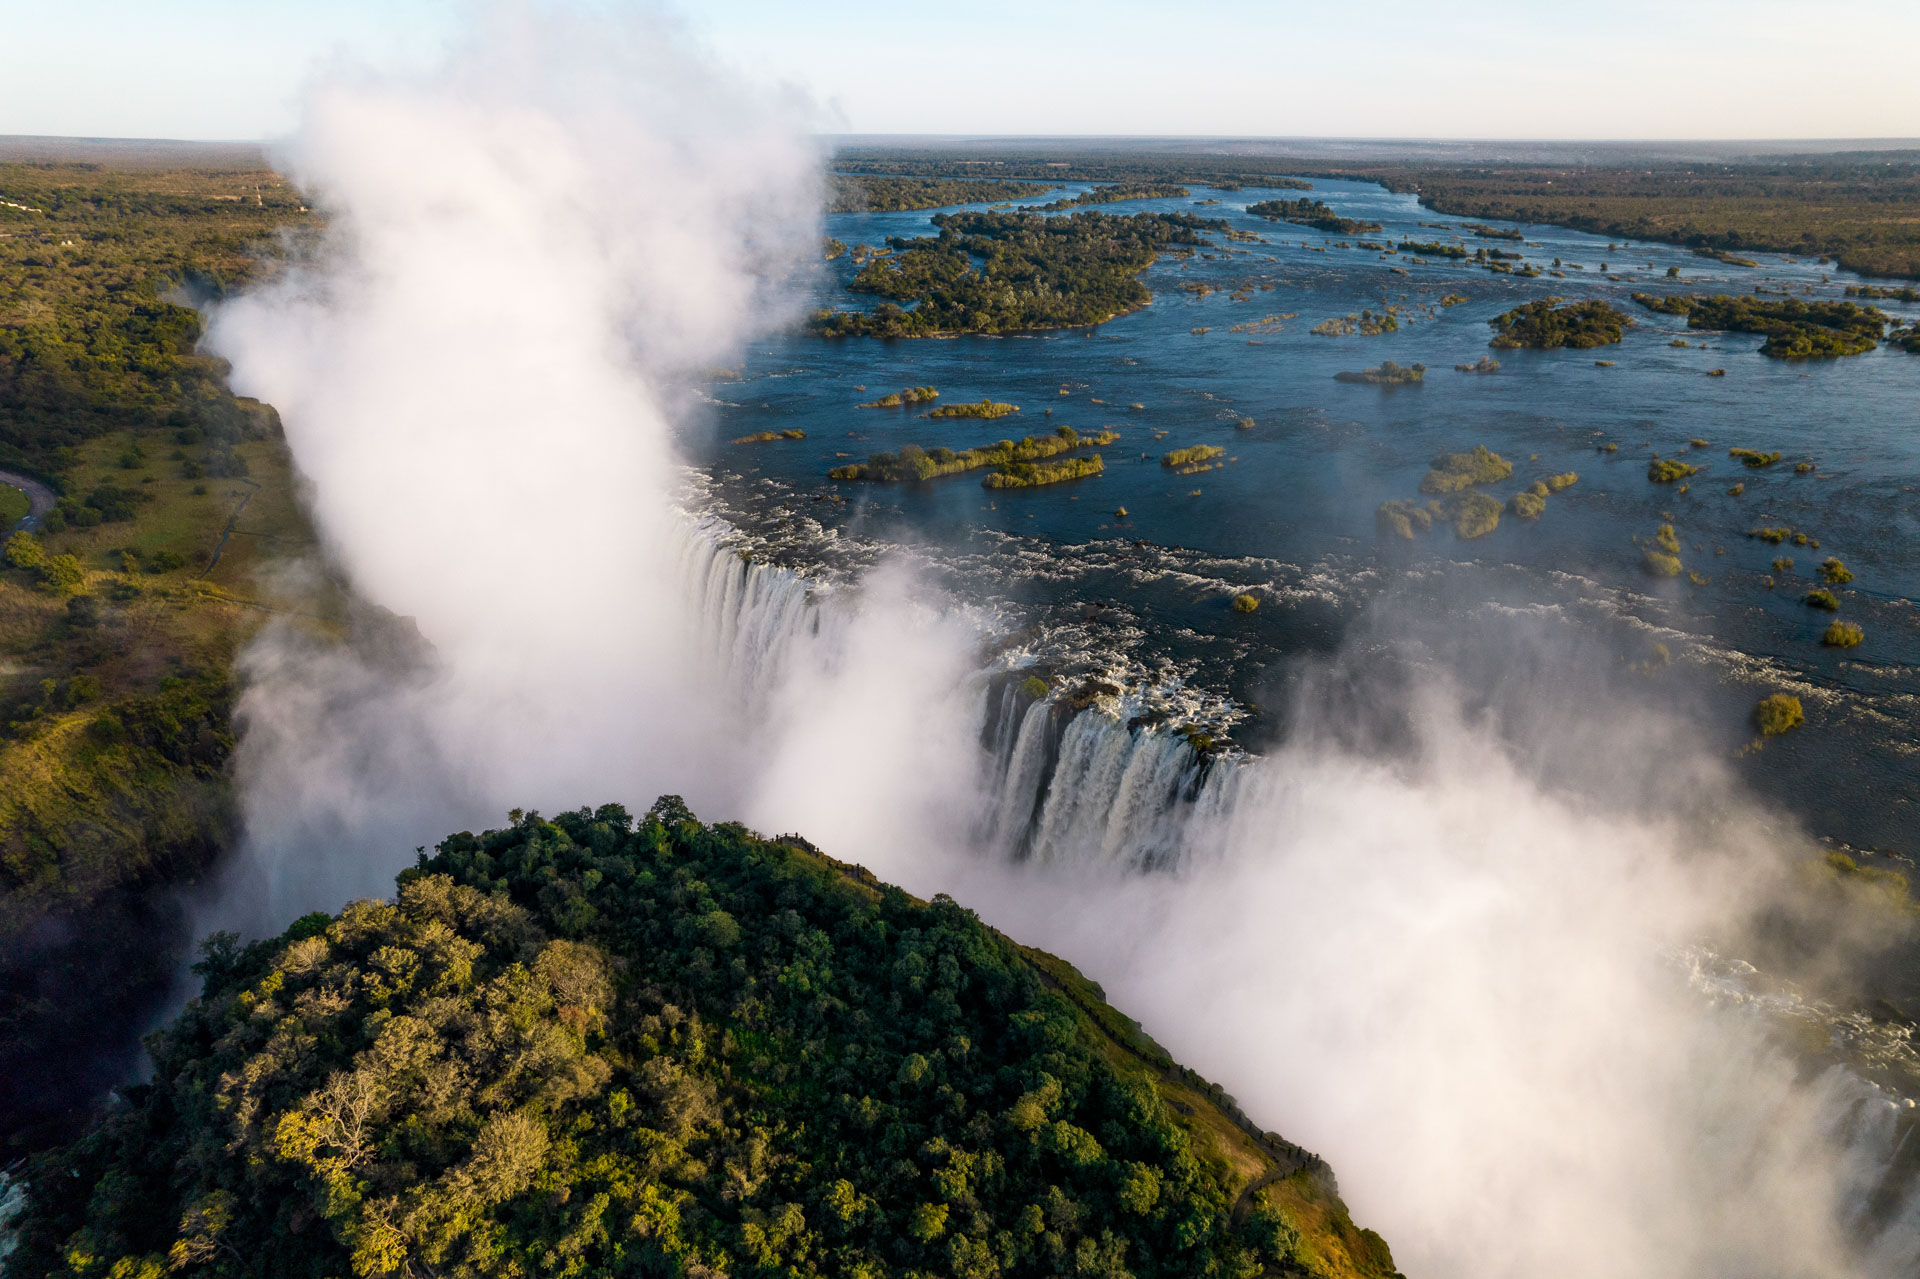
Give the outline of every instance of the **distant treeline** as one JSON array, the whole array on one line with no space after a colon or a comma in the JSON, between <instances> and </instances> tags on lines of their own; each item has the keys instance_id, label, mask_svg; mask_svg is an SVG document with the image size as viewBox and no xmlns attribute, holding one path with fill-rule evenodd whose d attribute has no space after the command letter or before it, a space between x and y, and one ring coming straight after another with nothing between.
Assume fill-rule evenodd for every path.
<instances>
[{"instance_id":1,"label":"distant treeline","mask_svg":"<svg viewBox=\"0 0 1920 1279\"><path fill-rule=\"evenodd\" d=\"M1045 152L1013 150L991 153L932 148L844 148L837 157L837 166L846 172L945 178L1107 183L1111 184L1174 183L1228 190L1245 188L1311 190L1314 184L1299 175L1325 166L1314 162L1302 165L1259 157L1182 155L1171 153L1111 153L1062 156Z\"/></svg>"},{"instance_id":2,"label":"distant treeline","mask_svg":"<svg viewBox=\"0 0 1920 1279\"><path fill-rule=\"evenodd\" d=\"M1833 258L1841 268L1869 275L1920 279L1920 157L1909 151L1863 152L1706 162L1648 161L1622 150L1618 164L1512 165L1409 163L1330 163L1325 156L1199 156L1177 152L1090 150L1084 153L1024 150L861 148L842 152L843 165L925 176L974 175L1059 181L1166 182L1233 187L1311 187L1311 178L1375 181L1398 193L1416 193L1434 210L1462 217L1560 225L1616 237L1648 239L1723 252L1764 251Z\"/></svg>"}]
</instances>

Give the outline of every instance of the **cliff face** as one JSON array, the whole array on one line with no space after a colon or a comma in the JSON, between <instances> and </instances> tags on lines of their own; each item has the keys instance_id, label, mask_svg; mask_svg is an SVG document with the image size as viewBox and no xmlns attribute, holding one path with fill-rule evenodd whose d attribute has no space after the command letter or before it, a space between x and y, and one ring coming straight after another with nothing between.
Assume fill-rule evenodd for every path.
<instances>
[{"instance_id":1,"label":"cliff face","mask_svg":"<svg viewBox=\"0 0 1920 1279\"><path fill-rule=\"evenodd\" d=\"M1392 1259L1380 1237L1354 1227L1319 1159L1250 1123L1221 1092L1175 1062L1064 961L1006 940L947 898L924 903L790 839L764 841L735 826L704 827L670 797L637 823L615 806L450 838L400 878L397 898L301 919L281 937L242 948L226 937L208 943L203 996L152 1042L157 1074L71 1146L41 1156L25 1174L31 1199L12 1273L156 1276L177 1268L218 1275L814 1274L1392 1276Z\"/></svg>"}]
</instances>

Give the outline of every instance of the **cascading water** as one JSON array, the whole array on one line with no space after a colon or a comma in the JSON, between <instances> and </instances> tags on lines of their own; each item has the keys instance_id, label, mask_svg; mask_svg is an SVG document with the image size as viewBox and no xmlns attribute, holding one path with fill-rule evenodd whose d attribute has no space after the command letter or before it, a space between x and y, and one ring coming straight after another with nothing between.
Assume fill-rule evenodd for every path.
<instances>
[{"instance_id":1,"label":"cascading water","mask_svg":"<svg viewBox=\"0 0 1920 1279\"><path fill-rule=\"evenodd\" d=\"M1212 838L1244 824L1240 810L1271 812L1274 777L1264 761L1237 752L1196 751L1195 731L1164 711L1151 714L1141 693L1094 681L1057 680L1039 697L1030 677L1046 668L1046 653L984 642L978 665L961 680L979 750L980 791L991 801L976 814L972 842L1001 863L1028 862L1040 870L1182 874L1200 858L1222 858L1215 846L1247 842ZM804 663L830 661L863 607L861 585L822 582L766 559L745 535L721 519L691 521L681 556L682 578L708 650L750 714L774 696L784 675ZM1799 1115L1795 1131L1813 1132L1829 1148L1839 1219L1863 1242L1859 1261L1870 1274L1910 1274L1920 1262L1920 1184L1916 1184L1912 1102L1843 1063L1807 1073L1793 1090L1754 1097L1753 1106ZM1696 976L1694 990L1722 1016L1771 1016L1776 1006L1732 997L1728 983L1711 984ZM1763 1141L1769 1121L1751 1116L1741 1130Z\"/></svg>"},{"instance_id":2,"label":"cascading water","mask_svg":"<svg viewBox=\"0 0 1920 1279\"><path fill-rule=\"evenodd\" d=\"M993 657L969 679L983 757L978 763L989 794L998 798L976 831L980 844L1010 858L1060 863L1093 862L1135 869L1168 868L1177 861L1188 816L1225 807L1240 763L1236 755L1205 758L1185 736L1160 723L1130 723L1136 703L1112 694L1068 702L1055 697L1034 698L1009 674L1024 657ZM687 524L679 555L680 576L705 647L748 711L762 708L802 649L830 654L859 608L858 590L839 590L755 555L741 532L709 516Z\"/></svg>"}]
</instances>

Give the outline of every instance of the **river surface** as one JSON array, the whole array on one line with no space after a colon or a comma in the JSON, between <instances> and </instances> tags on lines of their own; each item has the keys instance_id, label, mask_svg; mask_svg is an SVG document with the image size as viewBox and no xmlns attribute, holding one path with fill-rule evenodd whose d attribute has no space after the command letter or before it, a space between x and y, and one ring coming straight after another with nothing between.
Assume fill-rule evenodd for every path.
<instances>
[{"instance_id":1,"label":"river surface","mask_svg":"<svg viewBox=\"0 0 1920 1279\"><path fill-rule=\"evenodd\" d=\"M1154 302L1099 327L1002 338L828 341L795 334L758 343L733 379L700 386L686 447L712 478L715 504L791 566L824 573L892 547L915 547L921 569L966 598L1035 628L1052 669L1175 682L1213 701L1215 731L1254 752L1288 732L1286 691L1301 668L1384 629L1423 636L1492 708L1519 651L1502 618L1544 619L1563 628L1611 695L1682 709L1705 739L1816 834L1890 852L1920 844L1920 358L1891 348L1833 361L1783 362L1759 356L1760 336L1695 331L1629 301L1630 292L1787 293L1835 300L1858 278L1811 259L1759 254L1755 269L1722 264L1682 249L1518 223L1525 242L1478 238L1458 219L1371 184L1317 180L1311 196L1384 230L1347 238L1247 215L1247 204L1299 192L1194 190L1190 198L1105 205L1104 212L1191 212L1260 235L1266 243L1216 242L1188 258L1165 255L1143 275ZM829 468L910 443L959 449L1063 426L1118 429L1101 477L1037 490L988 492L975 474L906 487L829 482ZM1540 478L1573 470L1581 477L1534 522L1506 514L1493 534L1466 542L1442 525L1411 543L1379 533L1375 510L1387 498L1413 498L1432 457L1482 444L1514 463L1513 479L1487 490L1502 499ZM1489 351L1489 317L1545 296L1606 299L1638 320L1620 344L1592 350ZM1524 253L1538 279L1358 248L1353 241L1444 241ZM860 401L919 384L939 387L943 404L988 397L1022 406L998 421L924 419L924 409L858 409ZM1865 627L1865 643L1845 652L1820 645L1831 615L1803 603L1828 555L1852 568L1839 616ZM825 231L849 244L931 233L930 212L832 215ZM1754 752L1749 713L1759 695L1790 691L1807 703L1807 726ZM1404 308L1398 332L1328 338L1309 332L1320 321L1390 304ZM1423 386L1384 387L1338 383L1333 374L1390 361L1428 366ZM817 306L871 306L843 288L858 268L846 256L820 266L810 285ZM1659 580L1642 569L1643 547L1671 520L1689 575ZM1163 452L1200 443L1225 446L1230 462L1201 476L1179 477L1158 464ZM1647 463L1655 453L1701 466L1688 485L1651 483ZM1756 527L1789 527L1819 544L1774 546L1748 535ZM1779 464L1754 470L1727 455L1730 446L1781 452ZM805 440L733 444L743 434L798 427ZM1489 353L1501 363L1492 376L1455 371ZM1261 599L1251 615L1229 606L1240 591ZM1878 301L1888 313L1910 320L1920 307Z\"/></svg>"}]
</instances>

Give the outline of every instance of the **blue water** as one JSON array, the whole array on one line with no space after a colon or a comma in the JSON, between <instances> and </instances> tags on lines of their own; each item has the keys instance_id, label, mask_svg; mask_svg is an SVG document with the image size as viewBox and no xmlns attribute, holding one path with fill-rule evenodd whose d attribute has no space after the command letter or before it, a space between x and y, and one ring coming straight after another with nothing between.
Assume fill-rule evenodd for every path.
<instances>
[{"instance_id":1,"label":"blue water","mask_svg":"<svg viewBox=\"0 0 1920 1279\"><path fill-rule=\"evenodd\" d=\"M697 416L689 448L748 509L883 541L944 548L950 584L1057 616L1106 611L1115 648L1251 703L1275 700L1290 662L1335 650L1383 605L1484 628L1484 606L1557 610L1631 668L1665 635L1683 673L1656 696L1684 708L1730 753L1746 739L1745 708L1776 685L1811 697L1808 727L1740 764L1825 833L1866 843L1920 846L1920 388L1920 357L1889 349L1839 360L1790 364L1758 356L1759 336L1695 332L1629 301L1629 292L1786 290L1803 298L1839 298L1857 278L1811 260L1760 254L1757 269L1727 266L1680 249L1527 224L1526 243L1475 238L1453 219L1371 184L1316 180L1313 196L1385 230L1347 239L1248 216L1245 205L1277 194L1253 189L1102 206L1107 212L1193 212L1263 236L1267 244L1217 244L1184 261L1166 255L1144 275L1153 304L1096 328L1003 338L826 341L792 334L756 346L736 382L711 384L712 412ZM1099 478L1032 491L991 493L964 475L917 487L830 483L830 467L909 443L958 449L1062 426L1121 431ZM1513 480L1488 490L1502 498L1551 473L1580 474L1535 523L1505 515L1495 534L1467 542L1440 526L1410 545L1376 532L1375 509L1385 498L1412 498L1432 456L1479 443L1515 464ZM1489 351L1487 319L1528 300L1604 298L1639 321L1620 344L1588 351ZM1566 278L1516 276L1343 246L1356 239L1442 241L1519 251L1544 271L1560 257ZM988 397L1021 405L1021 414L991 422L925 420L918 410L855 409L885 391L934 384L946 403ZM1818 644L1830 616L1801 602L1829 554L1855 571L1839 615L1866 628L1866 643L1842 654ZM930 233L930 212L832 216L826 231L850 244ZM1309 334L1316 322L1388 303L1414 309L1394 334L1329 338ZM1655 580L1641 569L1641 544L1671 519L1694 579ZM1398 388L1336 383L1333 374L1386 361L1429 366L1424 386ZM1231 464L1196 477L1175 476L1157 463L1162 452L1199 443L1226 446ZM857 269L847 257L821 265L812 284L817 306L868 306L842 288ZM1684 493L1646 478L1654 452L1703 466ZM1820 548L1767 545L1746 535L1758 526L1788 526L1818 540ZM1726 455L1735 446L1782 452L1775 467L1753 471ZM736 436L797 426L805 441L733 446ZM1234 614L1226 603L1242 587L1262 595L1258 614ZM1502 363L1491 377L1453 371L1486 353ZM1231 327L1290 312L1277 331L1233 333ZM1498 641L1453 663L1470 671ZM1920 307L1875 303L1907 319Z\"/></svg>"}]
</instances>

